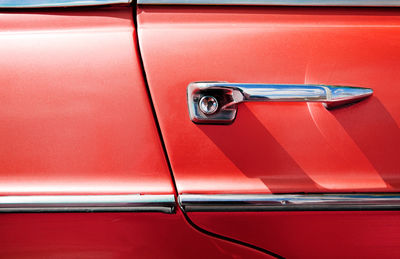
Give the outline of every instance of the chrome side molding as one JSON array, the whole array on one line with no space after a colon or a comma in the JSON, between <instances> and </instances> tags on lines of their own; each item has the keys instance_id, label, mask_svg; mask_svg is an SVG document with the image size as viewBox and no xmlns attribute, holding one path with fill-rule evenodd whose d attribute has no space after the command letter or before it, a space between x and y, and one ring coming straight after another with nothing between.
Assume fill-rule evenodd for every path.
<instances>
[{"instance_id":1,"label":"chrome side molding","mask_svg":"<svg viewBox=\"0 0 400 259\"><path fill-rule=\"evenodd\" d=\"M60 7L65 7L86 6L108 5L113 4L130 4L133 0L0 0L0 8L37 8Z\"/></svg>"},{"instance_id":2,"label":"chrome side molding","mask_svg":"<svg viewBox=\"0 0 400 259\"><path fill-rule=\"evenodd\" d=\"M209 195L197 194L183 194L179 196L179 203L182 209L187 212L203 212L246 211L326 211L335 210L400 210L400 194L213 194Z\"/></svg>"},{"instance_id":3,"label":"chrome side molding","mask_svg":"<svg viewBox=\"0 0 400 259\"><path fill-rule=\"evenodd\" d=\"M348 210L400 210L400 193L398 194L181 194L178 198L179 205L185 212L193 212L258 211L325 211L337 210L341 211ZM0 213L66 212L151 212L174 213L176 208L174 195L139 195L131 194L129 195L48 195L26 196L0 196Z\"/></svg>"},{"instance_id":4,"label":"chrome side molding","mask_svg":"<svg viewBox=\"0 0 400 259\"><path fill-rule=\"evenodd\" d=\"M154 212L173 213L175 210L175 200L174 195L147 195L131 194L129 195L49 195L27 196L0 196L0 212L14 213L17 212Z\"/></svg>"},{"instance_id":5,"label":"chrome side molding","mask_svg":"<svg viewBox=\"0 0 400 259\"><path fill-rule=\"evenodd\" d=\"M373 94L373 90L369 88L343 86L321 85L297 84L261 84L239 83L217 82L193 82L188 85L187 90L187 99L190 118L194 123L211 124L229 124L233 122L236 116L239 103L246 102L319 102L324 103L325 107L330 108L358 101Z\"/></svg>"},{"instance_id":6,"label":"chrome side molding","mask_svg":"<svg viewBox=\"0 0 400 259\"><path fill-rule=\"evenodd\" d=\"M138 0L138 4L153 4L168 5L172 4L177 5L258 5L281 6L349 6L372 7L393 7L400 6L400 2L397 0Z\"/></svg>"}]
</instances>

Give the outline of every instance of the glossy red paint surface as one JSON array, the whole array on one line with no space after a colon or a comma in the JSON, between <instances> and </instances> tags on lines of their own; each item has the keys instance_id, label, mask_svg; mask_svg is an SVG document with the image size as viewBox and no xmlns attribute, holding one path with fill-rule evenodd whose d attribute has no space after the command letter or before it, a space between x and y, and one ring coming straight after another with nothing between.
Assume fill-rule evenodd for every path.
<instances>
[{"instance_id":1,"label":"glossy red paint surface","mask_svg":"<svg viewBox=\"0 0 400 259\"><path fill-rule=\"evenodd\" d=\"M0 214L0 258L7 258L269 258L269 256L248 248L210 237L198 232L188 225L181 214L141 213L74 213L70 214L56 213L44 214Z\"/></svg>"},{"instance_id":2,"label":"glossy red paint surface","mask_svg":"<svg viewBox=\"0 0 400 259\"><path fill-rule=\"evenodd\" d=\"M95 8L32 10L25 12L1 12L0 17L0 84L0 195L21 194L65 194L174 193L148 99L137 54L137 49L131 8Z\"/></svg>"},{"instance_id":3,"label":"glossy red paint surface","mask_svg":"<svg viewBox=\"0 0 400 259\"><path fill-rule=\"evenodd\" d=\"M398 88L400 45L400 13L399 9L343 8L195 7L139 7L137 12L139 42L150 89L175 177L179 193L279 193L302 192L391 192L400 190L400 167L397 160L400 149L400 92ZM240 106L236 120L231 126L197 125L190 121L186 101L186 88L189 82L206 80L251 83L329 84L369 87L375 89L373 97L351 106L329 111L320 104L294 103L250 103Z\"/></svg>"},{"instance_id":4,"label":"glossy red paint surface","mask_svg":"<svg viewBox=\"0 0 400 259\"><path fill-rule=\"evenodd\" d=\"M0 178L0 195L80 194L173 193L172 182L162 150L144 83L138 56L131 8L80 8L76 9L54 9L46 11L4 12L0 14L0 84ZM40 213L0 214L0 258L268 258L268 256L252 249L210 237L193 229L179 212L175 214L151 213Z\"/></svg>"},{"instance_id":5,"label":"glossy red paint surface","mask_svg":"<svg viewBox=\"0 0 400 259\"><path fill-rule=\"evenodd\" d=\"M198 225L207 229L230 237L239 239L270 250L286 258L398 258L400 254L400 211L359 211L335 212L330 212L246 212L224 213L188 213L192 220Z\"/></svg>"}]
</instances>

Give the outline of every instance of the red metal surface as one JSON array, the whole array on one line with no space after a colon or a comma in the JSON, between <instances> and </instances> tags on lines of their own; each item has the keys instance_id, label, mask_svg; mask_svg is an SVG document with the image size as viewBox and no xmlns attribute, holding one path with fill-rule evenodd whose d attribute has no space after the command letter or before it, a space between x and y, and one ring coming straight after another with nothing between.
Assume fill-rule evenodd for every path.
<instances>
[{"instance_id":1,"label":"red metal surface","mask_svg":"<svg viewBox=\"0 0 400 259\"><path fill-rule=\"evenodd\" d=\"M0 214L0 258L7 258L150 258L269 258L269 256L248 248L210 237L195 230L188 225L181 214L139 213L81 213L63 214L54 213L50 214Z\"/></svg>"},{"instance_id":2,"label":"red metal surface","mask_svg":"<svg viewBox=\"0 0 400 259\"><path fill-rule=\"evenodd\" d=\"M400 242L400 211L358 211L336 212L330 212L262 212L208 213L204 212L198 213L188 213L192 220L201 227L235 238L266 248L286 258L398 258L400 254L399 246Z\"/></svg>"},{"instance_id":3,"label":"red metal surface","mask_svg":"<svg viewBox=\"0 0 400 259\"><path fill-rule=\"evenodd\" d=\"M0 195L31 194L66 194L173 193L172 184L157 132L146 92L138 59L131 8L107 8L81 9L53 9L49 11L10 12L0 14L0 84ZM74 213L0 214L0 258L213 258L264 258L268 256L257 251L208 236L196 231L186 223L180 212L177 214L149 213Z\"/></svg>"},{"instance_id":4,"label":"red metal surface","mask_svg":"<svg viewBox=\"0 0 400 259\"><path fill-rule=\"evenodd\" d=\"M21 194L64 194L167 193L173 193L170 176L165 161L146 92L138 59L131 8L82 8L78 9L53 9L48 11L4 12L0 14L0 84L0 195Z\"/></svg>"},{"instance_id":5,"label":"red metal surface","mask_svg":"<svg viewBox=\"0 0 400 259\"><path fill-rule=\"evenodd\" d=\"M400 149L400 92L398 88L400 45L400 13L399 9L246 7L148 7L138 6L138 35L149 85L175 177L179 193L259 193L376 191L383 192L400 190L400 167L397 160ZM189 82L203 80L254 83L275 83L352 85L373 88L375 92L373 97L351 106L329 111L320 104L294 103L253 103L240 106L236 121L231 126L196 125L190 121L186 101L186 88Z\"/></svg>"}]
</instances>

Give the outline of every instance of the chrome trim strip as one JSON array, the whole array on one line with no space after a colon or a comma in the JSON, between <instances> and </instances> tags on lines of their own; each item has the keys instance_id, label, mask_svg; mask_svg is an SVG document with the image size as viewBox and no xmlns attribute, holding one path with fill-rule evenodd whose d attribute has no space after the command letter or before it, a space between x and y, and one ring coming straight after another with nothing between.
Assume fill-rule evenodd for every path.
<instances>
[{"instance_id":1,"label":"chrome trim strip","mask_svg":"<svg viewBox=\"0 0 400 259\"><path fill-rule=\"evenodd\" d=\"M59 7L65 7L86 6L108 5L113 4L130 4L133 0L0 0L0 8L36 8Z\"/></svg>"},{"instance_id":2,"label":"chrome trim strip","mask_svg":"<svg viewBox=\"0 0 400 259\"><path fill-rule=\"evenodd\" d=\"M180 5L259 5L282 6L349 6L372 7L393 7L400 6L400 0L138 0L137 3L141 4Z\"/></svg>"},{"instance_id":3,"label":"chrome trim strip","mask_svg":"<svg viewBox=\"0 0 400 259\"><path fill-rule=\"evenodd\" d=\"M174 195L147 195L131 194L129 195L51 195L29 196L0 196L0 212L84 212L109 212L113 211L146 212L156 212L173 213L175 210L175 202Z\"/></svg>"},{"instance_id":4,"label":"chrome trim strip","mask_svg":"<svg viewBox=\"0 0 400 259\"><path fill-rule=\"evenodd\" d=\"M188 212L213 211L300 211L304 210L309 211L332 210L400 210L400 194L217 194L213 195L191 194L183 194L179 196L179 203L182 209Z\"/></svg>"}]
</instances>

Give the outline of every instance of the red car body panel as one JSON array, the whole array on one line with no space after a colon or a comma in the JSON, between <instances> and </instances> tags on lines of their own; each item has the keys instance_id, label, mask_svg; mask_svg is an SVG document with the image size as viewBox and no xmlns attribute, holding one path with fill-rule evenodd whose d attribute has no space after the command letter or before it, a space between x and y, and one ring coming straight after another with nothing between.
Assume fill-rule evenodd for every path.
<instances>
[{"instance_id":1,"label":"red car body panel","mask_svg":"<svg viewBox=\"0 0 400 259\"><path fill-rule=\"evenodd\" d=\"M397 79L400 67L399 56L400 11L395 9L258 7L168 7L138 6L138 28L139 42L150 89L168 153L179 193L280 193L313 192L396 192L400 190L400 167L397 160L400 149L400 96ZM325 84L359 86L375 89L373 97L348 107L327 110L321 104L293 103L249 103L240 105L236 120L232 125L195 125L189 118L186 97L186 86L192 81L223 81L243 83L262 83Z\"/></svg>"},{"instance_id":2,"label":"red car body panel","mask_svg":"<svg viewBox=\"0 0 400 259\"><path fill-rule=\"evenodd\" d=\"M270 250L286 258L398 258L400 254L399 248L400 244L400 211L322 211L292 212L240 212L230 213L226 212L216 213L203 212L199 213L188 213L191 219L201 227L207 228L230 237L242 240Z\"/></svg>"},{"instance_id":3,"label":"red car body panel","mask_svg":"<svg viewBox=\"0 0 400 259\"><path fill-rule=\"evenodd\" d=\"M138 56L132 9L128 7L112 8L93 8L38 10L3 12L0 16L0 68L0 141L0 195L37 195L50 195L121 194L174 194L172 181L159 138L143 78L143 73ZM173 214L144 212L116 213L0 213L0 258L167 258L206 258L269 258L266 254L250 248L203 234L191 227L179 211Z\"/></svg>"},{"instance_id":4,"label":"red car body panel","mask_svg":"<svg viewBox=\"0 0 400 259\"><path fill-rule=\"evenodd\" d=\"M0 195L79 194L121 194L125 193L144 194L173 194L172 182L163 153L147 94L137 53L136 39L131 7L116 8L95 8L1 13L0 19L0 57L0 80L1 84L0 97Z\"/></svg>"},{"instance_id":5,"label":"red car body panel","mask_svg":"<svg viewBox=\"0 0 400 259\"><path fill-rule=\"evenodd\" d=\"M181 213L175 214L145 213L72 213L68 214L60 213L42 214L6 214L0 215L0 258L7 258L150 258L271 258L258 251L222 240L214 238L196 231L188 225Z\"/></svg>"},{"instance_id":6,"label":"red car body panel","mask_svg":"<svg viewBox=\"0 0 400 259\"><path fill-rule=\"evenodd\" d=\"M154 6L137 6L137 33L132 8L127 6L18 11L3 11L0 17L0 83L0 195L155 194L175 194L174 186L154 119L143 73L147 74L147 81L176 184L178 194L192 193L209 194L331 193L344 192L400 192L400 167L396 161L400 150L400 94L398 90L400 14L398 9L368 8L341 8ZM0 257L26 258L61 257L110 258L156 258L163 257L186 258L256 258L269 256L248 247L257 246L286 257L396 257L400 241L398 211L216 212L186 212L195 225L216 234L196 231L178 210L172 214L143 212L0 214ZM254 83L330 84L368 87L375 90L372 97L350 106L327 110L321 104L301 103L242 103L233 125L197 125L190 121L186 101L186 87L190 82L203 80ZM236 244L222 240L218 234L236 240ZM143 58L144 72L139 59ZM246 248L240 242L251 244Z\"/></svg>"},{"instance_id":7,"label":"red car body panel","mask_svg":"<svg viewBox=\"0 0 400 259\"><path fill-rule=\"evenodd\" d=\"M256 7L204 7L140 6L137 11L139 43L150 90L179 193L201 194L300 193L377 192L398 192L400 188L400 169L397 158L400 153L400 107L397 77L399 73L400 13L398 9ZM288 258L396 257L399 244L399 212L384 211L364 212L187 212L194 224L210 231L253 244ZM242 83L303 84L322 84L359 86L375 89L372 97L349 106L328 110L318 103L248 103L239 105L237 118L232 125L196 125L189 119L186 98L186 86L193 81L222 81Z\"/></svg>"}]
</instances>

